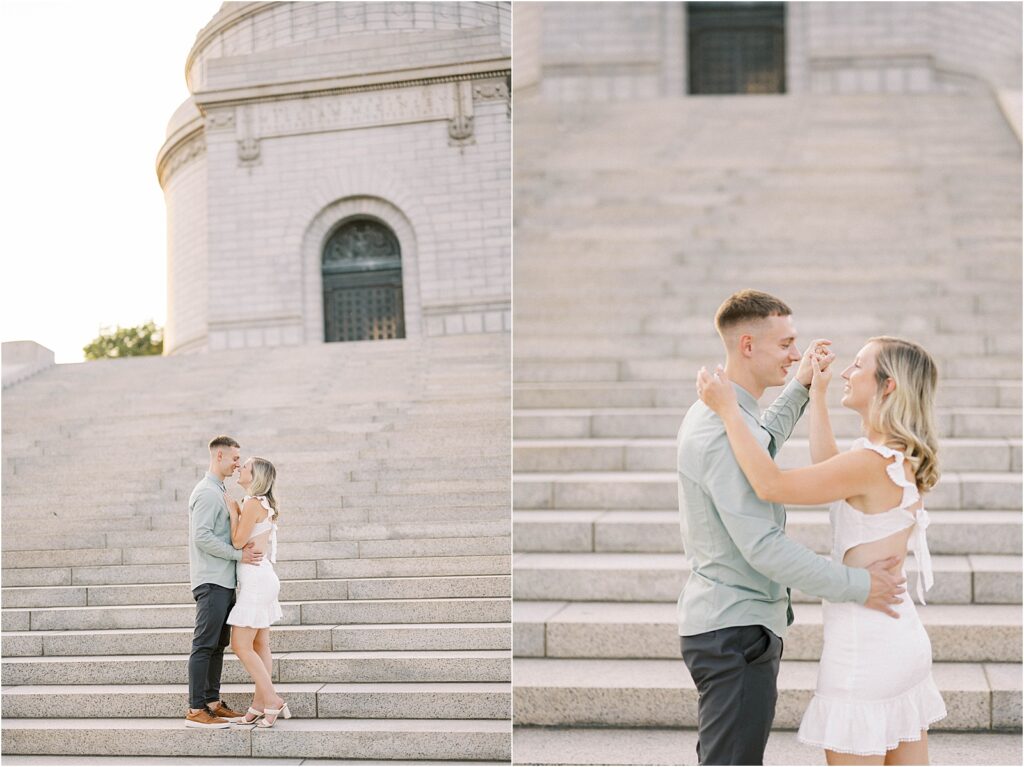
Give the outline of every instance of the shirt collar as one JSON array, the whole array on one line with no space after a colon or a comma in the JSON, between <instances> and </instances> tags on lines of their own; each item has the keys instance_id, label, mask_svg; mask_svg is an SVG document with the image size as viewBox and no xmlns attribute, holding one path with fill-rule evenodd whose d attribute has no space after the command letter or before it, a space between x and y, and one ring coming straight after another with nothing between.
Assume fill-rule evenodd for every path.
<instances>
[{"instance_id":1,"label":"shirt collar","mask_svg":"<svg viewBox=\"0 0 1024 767\"><path fill-rule=\"evenodd\" d=\"M226 488L223 481L213 473L208 471L205 476L219 486L221 490L226 492Z\"/></svg>"},{"instance_id":2,"label":"shirt collar","mask_svg":"<svg viewBox=\"0 0 1024 767\"><path fill-rule=\"evenodd\" d=\"M733 382L734 387L737 395L737 400L740 407L747 412L757 420L760 419L761 412L757 401L751 393L737 383Z\"/></svg>"}]
</instances>

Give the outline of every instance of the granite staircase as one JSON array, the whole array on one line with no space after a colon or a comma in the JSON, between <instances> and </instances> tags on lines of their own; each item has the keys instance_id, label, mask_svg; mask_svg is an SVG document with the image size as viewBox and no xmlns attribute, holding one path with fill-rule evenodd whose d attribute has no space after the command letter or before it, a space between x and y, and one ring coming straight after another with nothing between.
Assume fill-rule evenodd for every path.
<instances>
[{"instance_id":1,"label":"granite staircase","mask_svg":"<svg viewBox=\"0 0 1024 767\"><path fill-rule=\"evenodd\" d=\"M3 734L4 757L19 755L237 757L508 762L510 752L511 646L509 483L510 459L508 337L484 335L445 339L385 341L59 365L3 393ZM272 628L273 678L295 716L266 731L248 727L211 731L186 730L187 666L195 609L187 580L187 498L206 468L208 439L223 432L241 441L243 456L260 455L276 463L281 511L278 564L284 619ZM225 657L223 697L235 709L247 707L253 687L229 648Z\"/></svg>"},{"instance_id":2,"label":"granite staircase","mask_svg":"<svg viewBox=\"0 0 1024 767\"><path fill-rule=\"evenodd\" d=\"M521 99L517 113L514 389L514 748L516 763L695 764L696 691L680 657L674 605L688 573L678 526L674 436L694 394L696 369L723 360L712 317L719 303L736 290L751 286L780 296L793 308L801 349L815 337L831 338L842 370L870 335L908 336L933 352L942 373L937 404L943 480L927 498L936 582L920 612L934 647L934 674L950 713L931 733L933 763L1019 764L1021 757L1021 147L991 97L981 94L903 97L709 97L610 104L560 104ZM822 640L820 600L796 593L796 622L787 638L769 764L824 763L822 752L798 744L794 732L814 690ZM793 507L788 514L788 534L823 555L831 548L826 509ZM840 408L838 376L831 391L833 421L841 449L860 433L858 417ZM779 455L786 468L809 463L805 422Z\"/></svg>"}]
</instances>

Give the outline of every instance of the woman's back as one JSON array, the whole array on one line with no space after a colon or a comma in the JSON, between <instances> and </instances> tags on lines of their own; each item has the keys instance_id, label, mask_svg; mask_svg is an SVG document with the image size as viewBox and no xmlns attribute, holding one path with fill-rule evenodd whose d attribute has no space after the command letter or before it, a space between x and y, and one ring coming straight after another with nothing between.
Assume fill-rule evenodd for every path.
<instances>
[{"instance_id":1,"label":"woman's back","mask_svg":"<svg viewBox=\"0 0 1024 767\"><path fill-rule=\"evenodd\" d=\"M887 460L886 472L889 482L880 492L833 502L830 506L830 518L833 534L833 559L851 567L866 567L874 562L894 556L900 557L902 566L909 549L917 555L919 569L928 569L921 577L931 582L930 561L923 535L927 522L927 515L911 468L900 451L862 439L855 440L851 450L867 449L878 453Z\"/></svg>"},{"instance_id":2,"label":"woman's back","mask_svg":"<svg viewBox=\"0 0 1024 767\"><path fill-rule=\"evenodd\" d=\"M271 517L272 510L265 496L246 496L243 500L243 505L253 499L258 500L263 511L262 517L258 518L251 532L247 542L253 543L254 552L264 553L270 550L271 562L276 559L275 545L276 541L276 524Z\"/></svg>"}]
</instances>

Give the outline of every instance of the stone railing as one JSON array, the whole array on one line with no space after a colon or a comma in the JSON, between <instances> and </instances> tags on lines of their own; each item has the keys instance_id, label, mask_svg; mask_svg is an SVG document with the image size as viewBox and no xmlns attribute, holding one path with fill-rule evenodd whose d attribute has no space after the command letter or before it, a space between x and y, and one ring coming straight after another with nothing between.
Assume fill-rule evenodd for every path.
<instances>
[{"instance_id":1,"label":"stone railing","mask_svg":"<svg viewBox=\"0 0 1024 767\"><path fill-rule=\"evenodd\" d=\"M41 371L53 366L55 362L54 352L33 341L3 342L0 354L2 358L2 388L5 389Z\"/></svg>"}]
</instances>

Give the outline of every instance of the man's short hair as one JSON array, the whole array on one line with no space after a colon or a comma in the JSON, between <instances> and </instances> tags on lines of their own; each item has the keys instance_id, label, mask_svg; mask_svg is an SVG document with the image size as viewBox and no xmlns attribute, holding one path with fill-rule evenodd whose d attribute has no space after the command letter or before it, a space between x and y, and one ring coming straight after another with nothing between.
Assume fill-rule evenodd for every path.
<instances>
[{"instance_id":1,"label":"man's short hair","mask_svg":"<svg viewBox=\"0 0 1024 767\"><path fill-rule=\"evenodd\" d=\"M218 448L225 448L229 447L234 448L240 448L239 442L228 436L222 435L216 437L209 442L209 449L212 451Z\"/></svg>"},{"instance_id":2,"label":"man's short hair","mask_svg":"<svg viewBox=\"0 0 1024 767\"><path fill-rule=\"evenodd\" d=\"M715 316L715 326L720 334L739 323L746 321L758 319L765 319L772 316L788 316L792 314L791 309L781 300L769 294L760 291L749 289L744 289L732 295L724 301L718 309Z\"/></svg>"}]
</instances>

